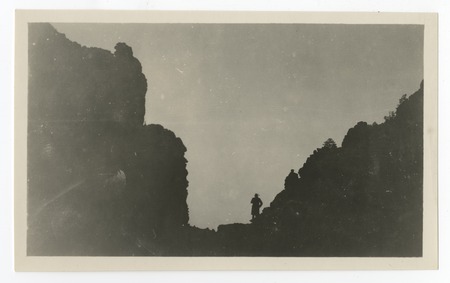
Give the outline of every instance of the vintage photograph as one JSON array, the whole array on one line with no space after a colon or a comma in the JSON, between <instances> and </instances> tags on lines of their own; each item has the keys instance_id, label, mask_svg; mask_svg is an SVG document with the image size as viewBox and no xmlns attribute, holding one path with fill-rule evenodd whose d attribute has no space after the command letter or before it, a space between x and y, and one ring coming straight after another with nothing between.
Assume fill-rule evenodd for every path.
<instances>
[{"instance_id":1,"label":"vintage photograph","mask_svg":"<svg viewBox=\"0 0 450 283\"><path fill-rule=\"evenodd\" d=\"M428 83L424 64L425 24L346 23L136 22L66 22L48 21L27 22L26 93L26 257L135 257L356 258L424 258L424 157L424 101Z\"/></svg>"}]
</instances>

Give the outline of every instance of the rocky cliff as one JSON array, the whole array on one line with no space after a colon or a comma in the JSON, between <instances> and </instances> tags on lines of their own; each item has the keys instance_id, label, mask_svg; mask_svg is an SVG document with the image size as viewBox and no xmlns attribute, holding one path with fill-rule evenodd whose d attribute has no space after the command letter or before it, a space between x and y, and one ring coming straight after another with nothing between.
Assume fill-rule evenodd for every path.
<instances>
[{"instance_id":1,"label":"rocky cliff","mask_svg":"<svg viewBox=\"0 0 450 283\"><path fill-rule=\"evenodd\" d=\"M184 156L186 149L181 140L170 131L158 125L144 125L145 101L147 82L139 62L133 55L132 49L124 43L117 43L114 53L97 48L88 48L71 41L48 24L29 24L28 149L28 255L129 255L133 254L164 253L169 246L165 236L188 224L186 160ZM141 245L145 238L147 246Z\"/></svg>"}]
</instances>

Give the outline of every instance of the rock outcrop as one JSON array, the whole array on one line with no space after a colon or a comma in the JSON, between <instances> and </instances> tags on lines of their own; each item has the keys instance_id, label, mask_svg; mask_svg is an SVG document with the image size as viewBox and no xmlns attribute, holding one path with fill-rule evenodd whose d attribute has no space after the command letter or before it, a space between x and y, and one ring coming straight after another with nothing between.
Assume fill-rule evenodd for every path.
<instances>
[{"instance_id":1,"label":"rock outcrop","mask_svg":"<svg viewBox=\"0 0 450 283\"><path fill-rule=\"evenodd\" d=\"M132 49L124 43L117 43L114 53L97 48L88 48L71 41L48 24L29 23L29 83L28 106L28 231L27 246L29 255L120 255L164 253L169 245L165 236L188 224L187 191L186 148L175 134L159 125L144 125L145 101L147 82L139 62L133 55Z\"/></svg>"}]
</instances>

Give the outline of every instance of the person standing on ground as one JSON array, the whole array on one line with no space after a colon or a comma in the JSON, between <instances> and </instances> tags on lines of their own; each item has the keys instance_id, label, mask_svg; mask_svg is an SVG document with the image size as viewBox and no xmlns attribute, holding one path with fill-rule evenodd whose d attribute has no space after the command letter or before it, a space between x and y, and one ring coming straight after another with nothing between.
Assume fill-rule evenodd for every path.
<instances>
[{"instance_id":1,"label":"person standing on ground","mask_svg":"<svg viewBox=\"0 0 450 283\"><path fill-rule=\"evenodd\" d=\"M260 208L263 204L262 200L260 199L258 194L255 194L251 201L252 207L251 213L252 215L252 220L256 218L260 213L260 211L259 213Z\"/></svg>"}]
</instances>

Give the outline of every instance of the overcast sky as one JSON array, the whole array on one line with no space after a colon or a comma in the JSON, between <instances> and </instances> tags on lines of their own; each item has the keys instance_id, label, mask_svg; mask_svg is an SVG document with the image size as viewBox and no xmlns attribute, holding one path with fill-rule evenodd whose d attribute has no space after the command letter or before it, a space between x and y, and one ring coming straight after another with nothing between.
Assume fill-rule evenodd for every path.
<instances>
[{"instance_id":1,"label":"overcast sky","mask_svg":"<svg viewBox=\"0 0 450 283\"><path fill-rule=\"evenodd\" d=\"M402 94L411 94L418 89L423 76L423 26L385 25L219 24L53 24L70 39L88 47L98 47L113 51L116 42L124 42L133 48L134 55L141 63L148 82L145 120L147 124L160 124L173 131L182 139L187 148L189 191L188 201L191 225L214 228L221 224L237 222L248 223L250 218L250 200L254 193L259 193L266 207L283 188L284 179L291 169L299 170L309 155L330 136L340 145L348 129L359 121L382 122L385 115L394 110Z\"/></svg>"}]
</instances>

